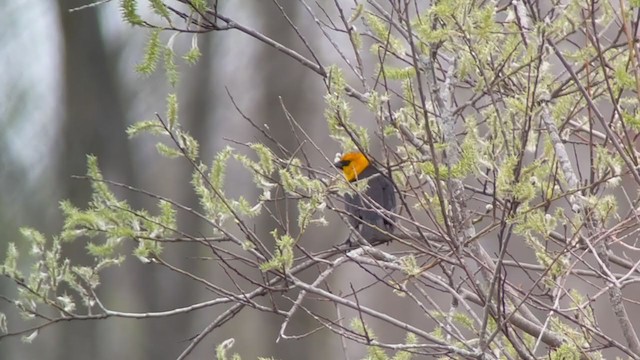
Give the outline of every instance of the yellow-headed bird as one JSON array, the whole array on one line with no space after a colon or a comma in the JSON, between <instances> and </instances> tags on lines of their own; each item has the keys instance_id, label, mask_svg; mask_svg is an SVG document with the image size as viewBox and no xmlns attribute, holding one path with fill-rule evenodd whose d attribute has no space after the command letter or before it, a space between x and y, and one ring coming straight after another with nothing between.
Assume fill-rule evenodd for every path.
<instances>
[{"instance_id":1,"label":"yellow-headed bird","mask_svg":"<svg viewBox=\"0 0 640 360\"><path fill-rule=\"evenodd\" d=\"M349 152L341 156L340 160L333 165L342 170L348 182L352 182L367 179L368 187L362 193L350 194L345 194L345 211L350 214L349 222L367 242L374 244L389 241L394 227L394 222L392 218L396 205L395 188L390 178L372 165L362 152ZM357 239L350 238L348 243L355 244Z\"/></svg>"}]
</instances>

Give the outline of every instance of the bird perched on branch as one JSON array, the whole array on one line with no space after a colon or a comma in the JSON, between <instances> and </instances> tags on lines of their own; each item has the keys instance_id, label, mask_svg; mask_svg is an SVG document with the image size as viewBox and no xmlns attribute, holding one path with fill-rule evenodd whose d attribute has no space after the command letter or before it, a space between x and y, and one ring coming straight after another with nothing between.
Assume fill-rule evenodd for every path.
<instances>
[{"instance_id":1,"label":"bird perched on branch","mask_svg":"<svg viewBox=\"0 0 640 360\"><path fill-rule=\"evenodd\" d=\"M389 177L374 167L362 152L349 152L341 156L334 166L341 169L347 181L353 183L363 180L368 182L368 187L363 191L353 195L345 193L345 211L350 215L349 220L350 225L370 244L375 244L391 240L390 234L394 229L393 213L396 207L395 187ZM351 245L358 243L358 239L351 236L348 241Z\"/></svg>"}]
</instances>

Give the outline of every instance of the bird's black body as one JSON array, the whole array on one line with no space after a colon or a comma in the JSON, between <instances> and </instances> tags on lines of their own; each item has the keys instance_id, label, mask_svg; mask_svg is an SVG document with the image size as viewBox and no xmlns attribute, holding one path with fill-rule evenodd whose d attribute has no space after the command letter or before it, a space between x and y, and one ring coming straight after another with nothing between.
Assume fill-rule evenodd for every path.
<instances>
[{"instance_id":1,"label":"bird's black body","mask_svg":"<svg viewBox=\"0 0 640 360\"><path fill-rule=\"evenodd\" d=\"M372 166L368 166L363 172L358 175L358 179L353 181L368 181L368 186L362 193L348 194L344 196L346 213L350 214L349 218L349 222L353 228L357 230L361 236L371 244L375 244L391 240L390 232L392 233L394 226L392 219L396 204L395 188L390 178ZM349 240L350 243L358 243L357 235L352 235Z\"/></svg>"}]
</instances>

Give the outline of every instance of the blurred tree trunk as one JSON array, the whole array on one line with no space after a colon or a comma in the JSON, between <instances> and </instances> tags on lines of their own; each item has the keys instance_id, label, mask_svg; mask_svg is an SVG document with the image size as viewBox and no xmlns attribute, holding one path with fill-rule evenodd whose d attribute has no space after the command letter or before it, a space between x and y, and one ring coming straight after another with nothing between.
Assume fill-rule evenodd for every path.
<instances>
[{"instance_id":1,"label":"blurred tree trunk","mask_svg":"<svg viewBox=\"0 0 640 360\"><path fill-rule=\"evenodd\" d=\"M65 99L65 116L63 120L61 135L62 143L59 169L60 183L64 188L64 197L76 202L88 201L89 187L69 180L72 174L84 174L86 170L86 154L98 155L101 168L113 178L130 184L133 179L133 168L127 140L125 134L127 123L121 99L117 72L118 56L107 50L99 27L99 23L95 8L84 10L81 14L68 12L68 9L86 4L85 0L59 0L59 4L64 43L63 76Z\"/></svg>"},{"instance_id":2,"label":"blurred tree trunk","mask_svg":"<svg viewBox=\"0 0 640 360\"><path fill-rule=\"evenodd\" d=\"M295 61L269 46L260 46L261 51L255 58L255 69L260 69L255 82L262 89L255 91L261 95L257 102L255 115L259 123L265 123L279 142L292 153L298 146L279 98L293 116L305 129L312 118L306 113L315 107L313 91L307 91L306 83L319 80L315 75ZM269 354L277 358L287 359L300 358L301 353L310 359L314 354L325 359L326 353L321 350L322 342L317 340L323 335L317 334L286 346L278 346L274 341L278 335L268 329L279 329L281 318L268 317L260 326L252 325L257 333L255 338L264 342L256 347L264 354ZM302 42L276 5L271 1L258 1L255 10L263 24L258 26L260 31L287 47L304 54L309 54ZM279 2L288 16L295 25L303 29L306 16L302 16L302 9L299 2ZM263 216L257 227L258 233L269 246L273 247L274 242L269 232L278 225L267 216ZM284 214L293 234L297 233L297 206L295 201L290 201L287 206L288 214ZM307 323L305 316L293 319L290 330L299 333L310 330L313 325ZM275 205L281 213L285 207L285 203L280 202ZM288 302L279 304L287 309L292 304Z\"/></svg>"},{"instance_id":3,"label":"blurred tree trunk","mask_svg":"<svg viewBox=\"0 0 640 360\"><path fill-rule=\"evenodd\" d=\"M217 141L221 141L220 137L211 138L209 128L212 124L214 111L218 97L214 95L215 91L212 87L215 76L216 60L213 48L215 33L199 35L198 42L202 55L200 61L193 66L185 69L183 83L188 84L182 92L184 96L180 96L181 124L200 144L200 157L204 163L210 163ZM157 291L162 298L162 308L171 308L189 305L198 299L207 298L212 294L199 284L182 277L173 282L169 286L160 284L166 279L156 278ZM198 244L183 243L172 248L171 253L166 253L175 266L195 274L208 274L207 280L214 282L211 262L198 260L196 258L211 256L211 252ZM190 163L181 159L173 162L177 173L173 178L176 184L175 199L186 206L196 209L200 207L199 201L190 183L194 169ZM203 328L198 313L191 313L186 315L164 320L171 323L170 331L164 332L166 343L186 339L197 334ZM178 227L195 236L211 235L211 228L200 219L190 214L178 212ZM183 350L187 343L177 343L176 349ZM166 354L157 354L156 358L165 358Z\"/></svg>"},{"instance_id":4,"label":"blurred tree trunk","mask_svg":"<svg viewBox=\"0 0 640 360\"><path fill-rule=\"evenodd\" d=\"M63 41L62 62L63 66L62 73L64 109L60 135L60 149L58 169L58 184L61 196L80 206L89 200L90 190L88 182L70 179L70 175L80 175L86 173L86 154L94 154L98 156L100 167L108 178L126 183L133 184L133 168L125 131L126 125L125 113L121 99L117 72L118 56L107 50L100 30L97 11L95 7L78 12L69 13L69 9L86 5L86 0L57 0ZM99 325L94 322L82 322L62 329L59 341L60 346L50 347L54 353L47 357L51 359L100 359L101 347L110 342L96 334ZM76 242L66 249L66 256L78 260L87 255L83 243ZM138 354L130 353L131 358L139 358ZM129 291L121 288L117 291Z\"/></svg>"}]
</instances>

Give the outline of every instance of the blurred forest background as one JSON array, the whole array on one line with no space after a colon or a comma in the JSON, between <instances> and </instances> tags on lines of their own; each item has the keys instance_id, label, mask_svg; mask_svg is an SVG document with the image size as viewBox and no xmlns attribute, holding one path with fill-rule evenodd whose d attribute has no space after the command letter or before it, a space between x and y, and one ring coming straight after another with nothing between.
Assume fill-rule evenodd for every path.
<instances>
[{"instance_id":1,"label":"blurred forest background","mask_svg":"<svg viewBox=\"0 0 640 360\"><path fill-rule=\"evenodd\" d=\"M48 235L59 233L62 221L58 203L65 198L82 207L89 199L90 189L88 181L70 179L86 172L86 154L96 154L106 178L144 188L195 208L198 204L190 185L191 170L186 162L166 160L158 155L154 147L155 139L144 137L128 140L124 129L135 121L153 118L155 112L165 114L168 85L162 71L146 79L134 71L142 58L147 35L121 21L117 1L75 12L68 10L87 4L88 0L13 0L1 2L0 49L0 169L0 253L4 255L8 241L19 242L19 228L25 226L36 228ZM244 142L260 140L254 129L235 110L226 92L226 87L243 111L255 121L269 126L286 147L293 143L279 98L294 116L329 154L340 150L329 139L322 113L324 89L320 79L289 58L241 33L231 31L201 35L198 40L203 56L196 66L180 65L181 77L178 87L181 124L200 142L202 158L208 163L216 151L230 144L225 138ZM31 345L23 344L18 337L0 341L0 359L173 359L186 347L186 340L196 334L217 315L214 308L201 313L191 313L166 319L93 321L58 324L41 332ZM186 305L207 298L208 293L198 284L186 282L171 273L159 272L128 259L123 266L107 270L103 278L102 294L115 309L158 311ZM211 336L192 358L211 358L213 346L233 336L246 359L264 356L293 359L305 354L305 358L327 359L327 350L320 334L303 341L274 345L275 333L266 333L281 320L256 312L248 312ZM300 42L272 1L227 1L220 4L228 15L249 24L289 47L302 51ZM228 192L233 195L256 191L248 177L239 177L231 167L228 174L234 185ZM170 255L177 266L192 263L198 252L182 245ZM285 9L295 23L312 25L312 21L299 21L306 15L296 2L284 1ZM346 230L332 226L317 241L334 243L346 237ZM148 200L135 194L117 192L137 207L153 206ZM208 231L190 218L179 218L181 225L195 234ZM82 262L83 244L75 243L66 250L68 256ZM14 296L15 287L8 279L0 278L0 294ZM189 48L191 36L177 36L175 47L179 53ZM0 300L0 310L8 313L10 326L20 324L4 302ZM326 46L315 36L308 39L319 52ZM209 266L206 262L195 263L205 275ZM210 270L209 277L221 276ZM142 13L150 11L141 6Z\"/></svg>"},{"instance_id":2,"label":"blurred forest background","mask_svg":"<svg viewBox=\"0 0 640 360\"><path fill-rule=\"evenodd\" d=\"M169 160L158 155L154 145L157 139L145 135L128 140L125 130L134 122L165 114L167 93L178 93L181 126L199 141L202 161L208 164L218 151L236 142L265 141L261 134L236 110L229 93L243 113L259 126L267 126L280 144L293 152L297 145L282 105L329 157L342 149L330 138L324 113L326 88L320 76L291 58L238 31L218 31L197 36L202 57L195 66L179 62L181 78L176 89L171 89L162 70L147 78L134 71L142 60L148 34L123 23L117 0L72 12L68 10L88 5L89 0L0 0L0 70L0 257L5 254L8 242L16 242L21 253L30 252L20 240L20 227L32 227L49 236L59 233L63 222L58 203L65 199L82 208L90 199L90 182L71 178L86 173L87 153L96 155L105 178L156 193L192 208L200 207L190 182L193 169L187 161ZM0 359L175 359L187 346L189 341L226 309L210 307L165 318L137 319L112 318L96 321L61 322L43 329L29 346L15 336L0 340ZM234 337L234 349L246 359L272 356L277 359L333 359L345 357L339 337L325 330L294 340L275 342L283 317L248 308L208 336L188 358L212 359L215 345ZM146 264L131 256L120 266L104 270L98 295L112 310L136 312L165 311L215 298L202 284L188 280L161 266ZM352 45L338 29L331 45L300 1L280 1L281 9L271 0L248 1L219 1L219 12L253 28L306 57L312 57L282 14L283 10L325 65L345 66L334 47L349 49ZM204 257L212 254L183 242L177 246L167 245L163 256L175 266L216 283L225 282L228 276ZM376 288L358 300L367 305L374 303L381 312L432 331L435 321L415 306L408 312L401 301L387 288L376 297ZM538 71L558 73L557 94L580 105L565 119L579 137L585 130L582 123L571 123L572 116L587 111L565 68L554 58L553 63L544 63L551 53L543 43ZM333 213L329 227L309 230L301 240L310 252L329 248L347 238L347 228ZM259 194L249 175L233 161L227 172L229 197L257 198ZM595 301L585 303L598 314L598 331L618 339L622 337L610 304L601 291ZM5 300L15 297L16 284L0 276L0 312L6 313L10 328L23 325L13 306ZM157 200L118 188L112 189L136 209L156 209ZM192 234L210 235L210 227L178 211L178 227ZM78 264L89 263L84 242L67 243L64 254ZM289 334L302 334L316 327L317 323L296 315L289 326ZM344 274L355 266L340 271L338 292L367 275L363 270ZM378 126L364 104L358 104L352 117L359 125ZM266 213L253 223L258 236L267 240L274 226ZM579 53L584 35L578 27L565 30L573 34L561 45ZM494 95L489 91L469 103L479 117L484 115ZM530 277L528 271L514 272L513 288L527 287L545 276ZM509 250L535 264L535 254L521 241L512 241ZM587 170L593 162L576 142L571 161ZM174 50L179 57L190 49L192 38L188 33L175 37ZM528 93L523 98L530 125L542 97L537 93L529 100ZM497 235L491 233L478 240L493 257L498 252ZM350 0L317 0L317 4L331 10L338 4L352 12L355 2ZM588 286L568 280L566 290L587 288L587 297L599 292L605 281ZM404 343L404 333L375 328L377 334L391 342ZM314 150L310 163L329 174L337 172ZM523 94L530 86L514 83L500 88L507 94ZM500 4L505 28L522 19L508 18L505 11L513 2ZM355 359L366 355L364 346L355 344L347 350ZM461 83L466 98L473 99L476 82ZM364 58L365 73L373 73L380 61ZM637 302L630 302L629 315L634 325L638 323ZM545 320L551 308L536 308L535 316ZM620 207L633 222L640 218L625 205ZM617 36L608 50L627 47ZM531 130L545 139L546 134L537 121ZM625 301L639 298L635 287L626 293ZM472 210L483 216L491 213L486 205ZM512 230L506 218L490 220ZM326 307L311 309L320 314L332 305L319 297ZM152 16L151 11L140 2L139 12ZM506 56L505 68L520 66ZM554 7L543 1L543 8L554 16ZM579 188L564 189L557 201ZM291 305L288 293L276 300ZM562 183L557 167L552 183ZM518 77L521 68L499 81ZM609 112L610 99L605 97L602 108ZM637 261L624 269L637 273ZM637 184L626 183L632 193L637 194ZM161 41L165 45L171 35L163 31ZM359 312L342 313L348 321ZM601 136L604 150L610 137ZM484 19L493 24L493 12ZM583 74L589 83L590 67ZM335 309L325 317L335 319ZM378 151L373 139L371 153ZM305 272L305 281L315 279ZM513 119L523 118L515 111Z\"/></svg>"}]
</instances>

